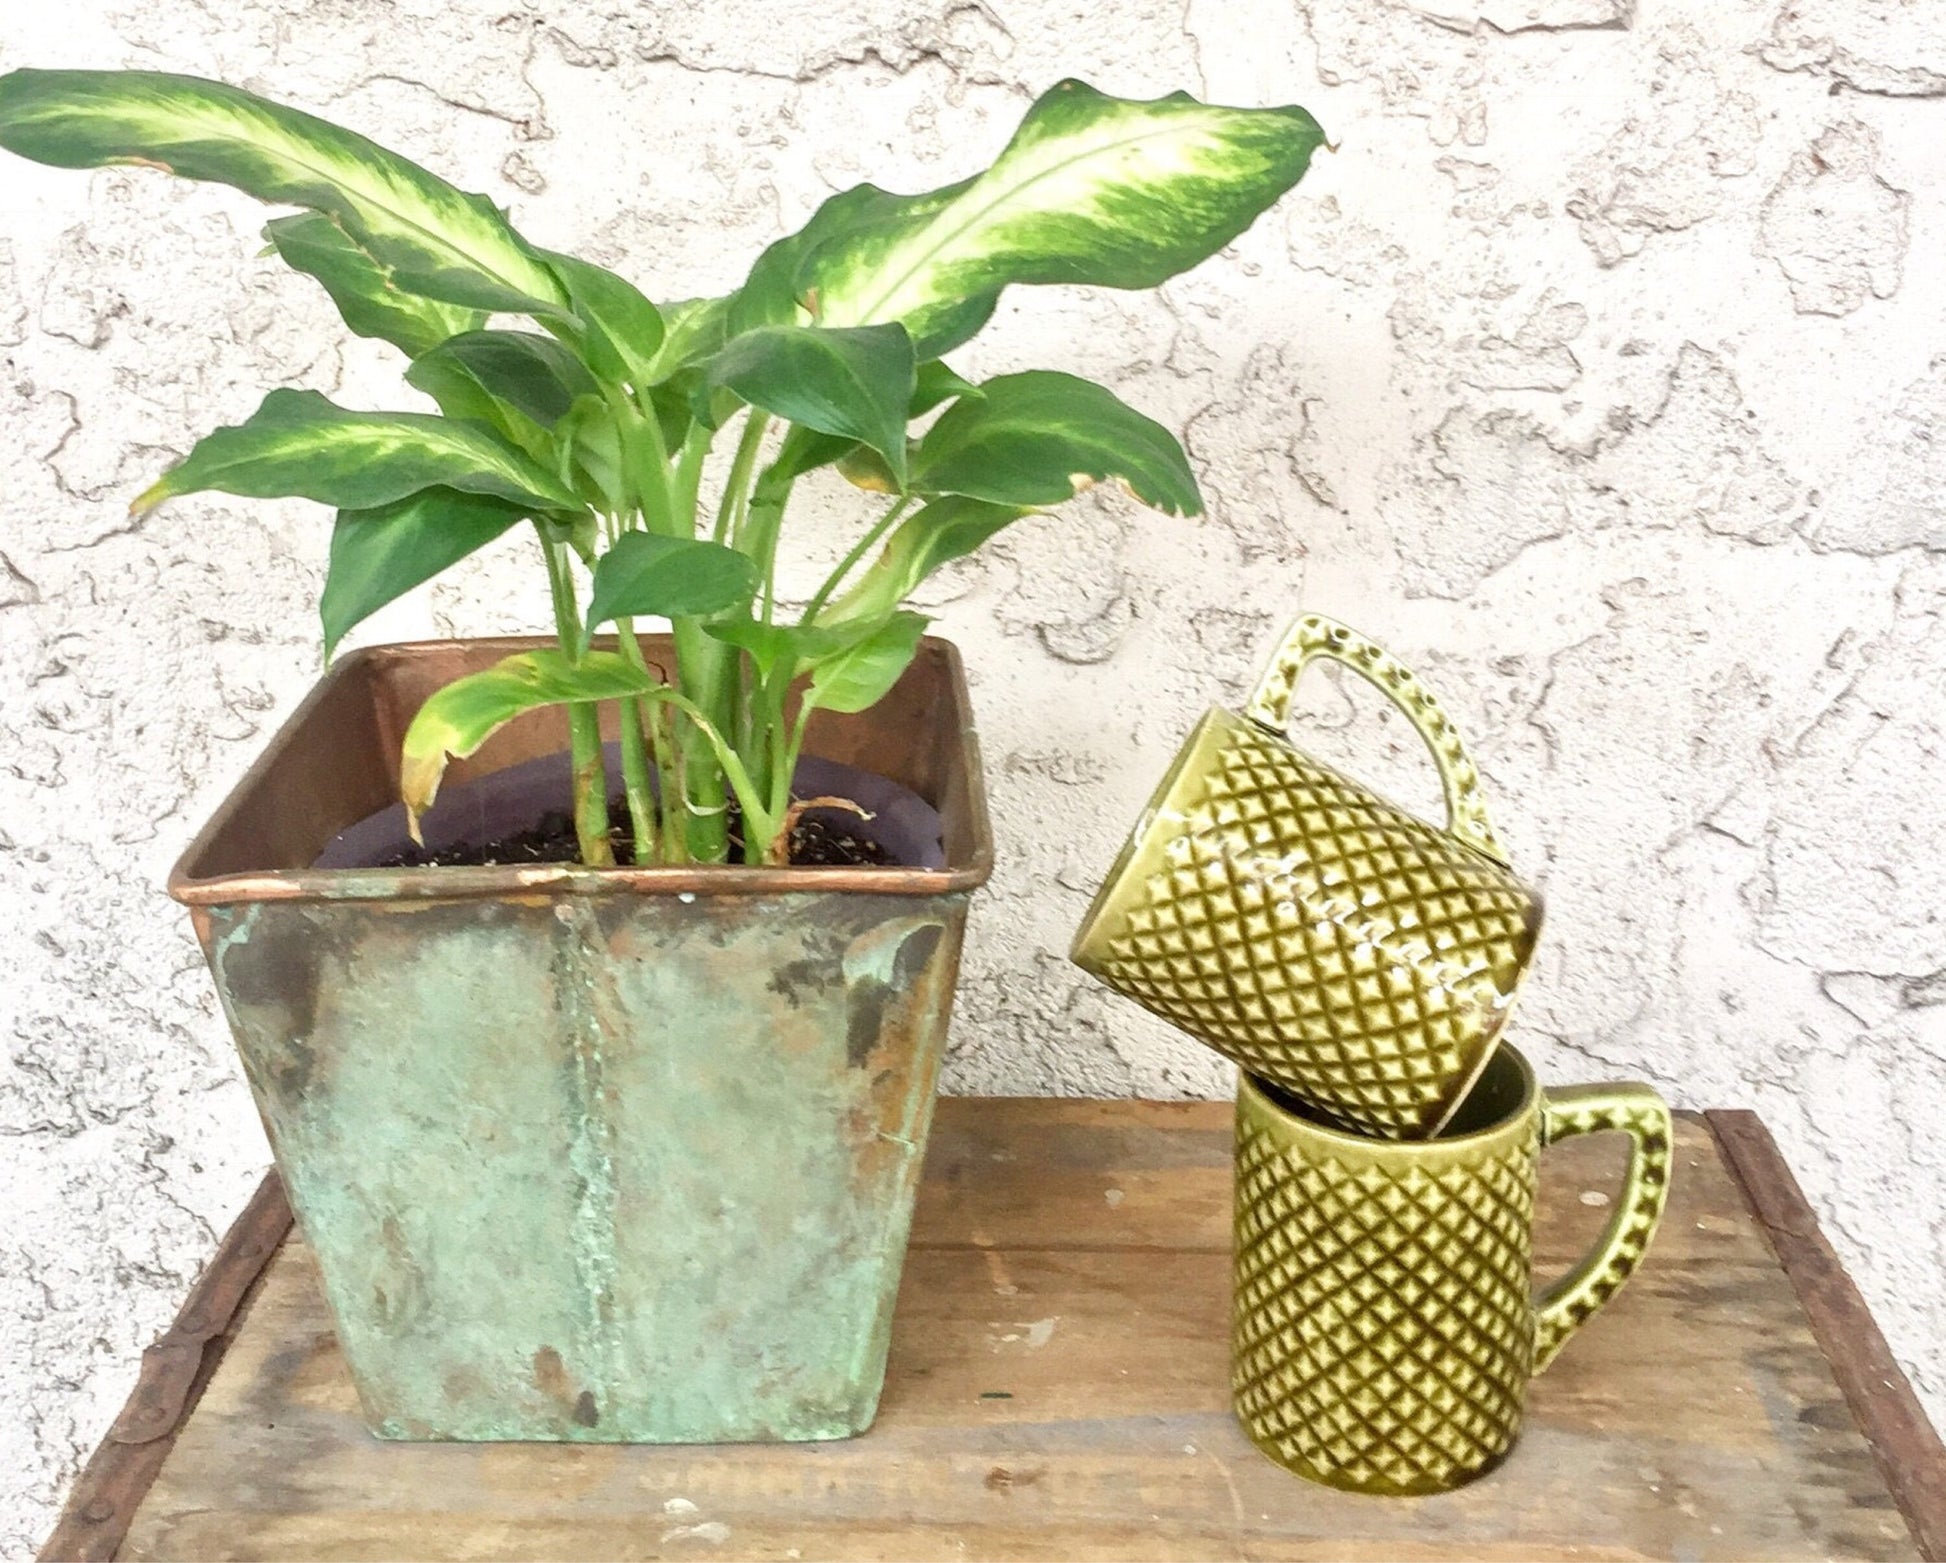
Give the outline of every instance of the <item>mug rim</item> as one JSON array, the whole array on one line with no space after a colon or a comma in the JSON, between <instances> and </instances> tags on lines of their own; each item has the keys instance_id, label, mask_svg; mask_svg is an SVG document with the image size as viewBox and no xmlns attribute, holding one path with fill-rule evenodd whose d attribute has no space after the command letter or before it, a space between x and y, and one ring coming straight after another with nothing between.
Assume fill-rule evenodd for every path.
<instances>
[{"instance_id":1,"label":"mug rim","mask_svg":"<svg viewBox=\"0 0 1946 1563\"><path fill-rule=\"evenodd\" d=\"M1538 941L1540 902L1537 894L1530 903L1534 909L1514 986L1506 996L1495 1025L1481 1040L1479 1058L1454 1087L1423 1137L1428 1140L1438 1139L1449 1123L1460 1114L1470 1096L1485 1078L1495 1060L1503 1051L1514 1052L1532 1080L1532 1066L1504 1041L1531 964L1533 948Z\"/></svg>"},{"instance_id":2,"label":"mug rim","mask_svg":"<svg viewBox=\"0 0 1946 1563\"><path fill-rule=\"evenodd\" d=\"M1447 1117L1456 1116L1497 1063L1515 1069L1523 1087L1516 1103L1485 1126L1457 1135L1434 1133L1422 1139L1383 1138L1339 1127L1286 1108L1276 1097L1297 1095L1246 1069L1239 1068L1238 1099L1270 1115L1282 1126L1333 1145L1375 1153L1395 1151L1427 1154L1479 1145L1503 1136L1537 1110L1542 1092L1531 1062L1512 1043L1500 1040L1489 1052L1485 1062Z\"/></svg>"}]
</instances>

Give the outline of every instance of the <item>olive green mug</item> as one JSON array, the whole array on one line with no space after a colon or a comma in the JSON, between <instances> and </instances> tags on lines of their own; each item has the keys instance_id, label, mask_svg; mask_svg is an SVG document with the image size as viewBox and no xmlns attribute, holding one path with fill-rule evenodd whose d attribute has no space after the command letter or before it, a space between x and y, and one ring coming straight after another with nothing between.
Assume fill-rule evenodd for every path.
<instances>
[{"instance_id":1,"label":"olive green mug","mask_svg":"<svg viewBox=\"0 0 1946 1563\"><path fill-rule=\"evenodd\" d=\"M1528 1380L1546 1367L1573 1331L1619 1290L1643 1256L1662 1213L1670 1171L1671 1119L1665 1103L1645 1084L1616 1084L1541 1091L1525 1058L1504 1043L1444 1134L1419 1142L1376 1141L1329 1127L1267 1083L1243 1076L1237 1098L1232 1360L1234 1409L1249 1436L1271 1458L1300 1475L1343 1490L1409 1496L1448 1490L1487 1472L1509 1452L1519 1432ZM1627 1135L1632 1143L1624 1187L1599 1242L1580 1262L1536 1297L1530 1288L1537 1152L1567 1137L1611 1130Z\"/></svg>"},{"instance_id":2,"label":"olive green mug","mask_svg":"<svg viewBox=\"0 0 1946 1563\"><path fill-rule=\"evenodd\" d=\"M1436 1132L1490 1058L1534 949L1542 915L1540 898L1512 872L1488 822L1475 767L1434 695L1394 658L1341 623L1307 614L1289 629L1242 714L1213 708L1192 733L1131 833L1076 934L1070 957L1085 969L1250 1071L1267 1078L1346 1125L1383 1138L1418 1138ZM1284 734L1293 692L1303 670L1320 657L1342 662L1393 699L1431 749L1443 781L1450 822L1437 829L1295 747Z\"/></svg>"}]
</instances>

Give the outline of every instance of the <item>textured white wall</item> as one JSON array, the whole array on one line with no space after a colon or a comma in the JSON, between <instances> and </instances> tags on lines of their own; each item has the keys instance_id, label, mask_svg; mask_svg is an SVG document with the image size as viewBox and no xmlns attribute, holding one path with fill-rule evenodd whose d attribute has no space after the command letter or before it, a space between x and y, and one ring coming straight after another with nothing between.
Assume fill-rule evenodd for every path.
<instances>
[{"instance_id":1,"label":"textured white wall","mask_svg":"<svg viewBox=\"0 0 1946 1563\"><path fill-rule=\"evenodd\" d=\"M977 915L949 1081L958 1090L1221 1095L1225 1069L1065 965L1066 939L1121 831L1196 712L1241 693L1273 631L1302 604L1351 619L1425 672L1474 739L1504 834L1551 899L1551 925L1518 1031L1550 1078L1649 1077L1685 1105L1753 1104L1773 1126L1936 1414L1945 1411L1946 775L1946 17L1906 0L1142 0L1103 8L1035 0L662 4L617 0L72 0L0 5L0 65L128 64L216 74L348 121L508 206L535 239L618 264L660 298L728 288L761 245L852 181L930 188L981 164L1038 90L1071 73L1117 92L1308 104L1342 145L1230 253L1154 295L1016 293L964 368L1060 366L1099 376L1186 434L1211 504L1201 524L1167 521L1103 497L1018 529L930 599L972 659L1003 860ZM256 257L257 208L146 172L60 174L9 161L0 170L0 1381L0 1554L27 1549L267 1156L187 926L159 889L168 862L317 671L312 613L329 521L313 506L199 499L134 524L124 506L144 478L279 383L405 406L387 350L345 340L313 286ZM373 626L372 637L535 628L546 620L533 565L512 542ZM1431 805L1431 774L1402 722L1326 678L1305 691L1314 745ZM798 518L801 559L830 561L859 513L836 492Z\"/></svg>"}]
</instances>

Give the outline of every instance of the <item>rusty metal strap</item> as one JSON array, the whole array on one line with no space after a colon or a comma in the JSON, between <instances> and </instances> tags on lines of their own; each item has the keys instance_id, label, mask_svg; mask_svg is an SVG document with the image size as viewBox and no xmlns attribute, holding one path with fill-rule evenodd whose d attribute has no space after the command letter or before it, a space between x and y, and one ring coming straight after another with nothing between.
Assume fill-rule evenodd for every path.
<instances>
[{"instance_id":1,"label":"rusty metal strap","mask_svg":"<svg viewBox=\"0 0 1946 1563\"><path fill-rule=\"evenodd\" d=\"M196 1335L179 1337L173 1329L145 1350L136 1387L106 1437L112 1442L125 1445L140 1444L167 1436L176 1429L203 1358L207 1336Z\"/></svg>"},{"instance_id":2,"label":"rusty metal strap","mask_svg":"<svg viewBox=\"0 0 1946 1563\"><path fill-rule=\"evenodd\" d=\"M163 1462L173 1439L220 1362L242 1305L292 1225L292 1216L279 1176L270 1172L226 1235L168 1331L145 1352L137 1384L122 1411L71 1490L62 1517L40 1552L41 1563L102 1563L113 1558Z\"/></svg>"},{"instance_id":3,"label":"rusty metal strap","mask_svg":"<svg viewBox=\"0 0 1946 1563\"><path fill-rule=\"evenodd\" d=\"M141 1444L173 1434L183 1417L209 1342L227 1331L244 1296L292 1223L291 1212L275 1172L261 1185L189 1295L173 1326L144 1352L138 1382L107 1437L118 1444Z\"/></svg>"}]
</instances>

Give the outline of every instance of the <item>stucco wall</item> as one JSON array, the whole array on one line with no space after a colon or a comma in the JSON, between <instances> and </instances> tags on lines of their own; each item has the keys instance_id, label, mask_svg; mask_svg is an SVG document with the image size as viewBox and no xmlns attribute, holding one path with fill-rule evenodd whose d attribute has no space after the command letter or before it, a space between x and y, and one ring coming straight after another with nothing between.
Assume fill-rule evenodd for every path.
<instances>
[{"instance_id":1,"label":"stucco wall","mask_svg":"<svg viewBox=\"0 0 1946 1563\"><path fill-rule=\"evenodd\" d=\"M73 0L0 6L0 64L131 64L219 75L346 120L506 205L534 238L620 265L660 298L726 289L759 246L855 180L924 189L994 153L1032 94L1067 73L1117 92L1308 104L1340 141L1295 195L1214 263L1152 295L1016 293L963 368L1066 367L1101 377L1186 435L1211 504L1202 523L1167 521L1105 497L1021 527L929 597L973 669L1002 843L1002 864L978 912L950 1069L955 1090L1222 1095L1225 1069L1072 971L1062 952L1098 874L1180 733L1207 702L1238 697L1273 632L1300 604L1346 617L1398 651L1448 697L1479 755L1503 833L1551 900L1551 927L1518 1031L1551 1078L1648 1077L1683 1104L1753 1104L1775 1129L1936 1415L1945 1412L1946 726L1946 13L1908 0L1142 0L1105 8L1032 1L650 4L632 0ZM403 406L389 352L346 340L314 287L257 257L257 208L144 171L62 175L9 160L0 171L0 1283L0 1554L29 1548L221 1230L259 1177L267 1154L185 922L158 888L170 859L317 671L313 614L329 519L313 506L197 498L131 523L125 505L147 476L278 383ZM512 541L371 626L370 637L535 628L546 618L533 564ZM1326 678L1306 689L1306 738L1430 807L1431 772L1400 721ZM858 511L835 491L798 517L798 559L830 561Z\"/></svg>"}]
</instances>

